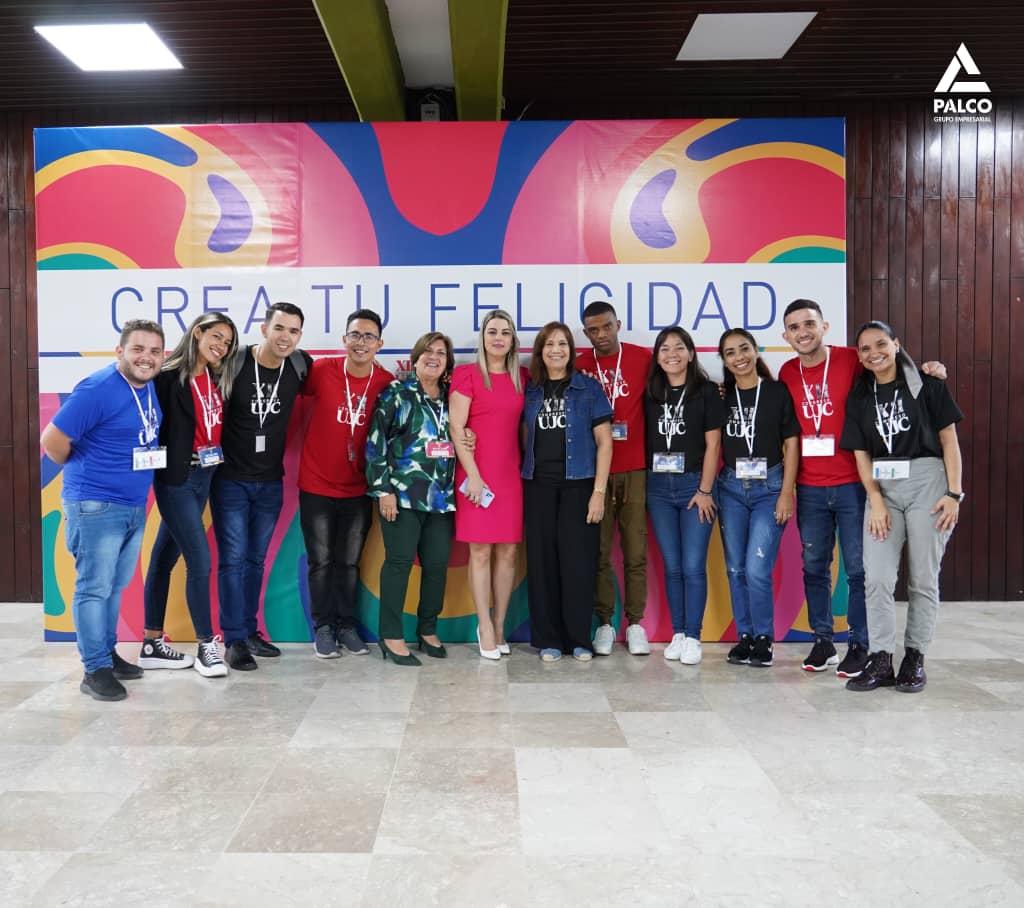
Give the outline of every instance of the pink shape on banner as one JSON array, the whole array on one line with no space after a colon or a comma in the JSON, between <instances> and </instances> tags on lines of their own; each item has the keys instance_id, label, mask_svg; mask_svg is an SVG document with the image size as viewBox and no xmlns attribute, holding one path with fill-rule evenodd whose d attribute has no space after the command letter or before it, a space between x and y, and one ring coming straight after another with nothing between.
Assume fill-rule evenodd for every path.
<instances>
[{"instance_id":1,"label":"pink shape on banner","mask_svg":"<svg viewBox=\"0 0 1024 908\"><path fill-rule=\"evenodd\" d=\"M844 182L841 177L819 166L801 161L776 158L765 158L734 165L709 178L699 190L700 207L711 242L706 262L742 262L768 244L794 236L817 235L841 238L845 236Z\"/></svg>"},{"instance_id":2,"label":"pink shape on banner","mask_svg":"<svg viewBox=\"0 0 1024 908\"><path fill-rule=\"evenodd\" d=\"M299 266L377 266L380 261L374 224L361 192L347 168L315 132L304 124L298 127L301 184L314 190L302 193L301 232L299 238Z\"/></svg>"},{"instance_id":3,"label":"pink shape on banner","mask_svg":"<svg viewBox=\"0 0 1024 908\"><path fill-rule=\"evenodd\" d=\"M466 226L481 212L491 192L506 123L379 123L374 125L390 194L397 208L409 222L424 231L440 237Z\"/></svg>"},{"instance_id":4,"label":"pink shape on banner","mask_svg":"<svg viewBox=\"0 0 1024 908\"><path fill-rule=\"evenodd\" d=\"M239 124L228 127L217 125L191 126L187 130L215 147L233 160L241 172L257 186L270 211L273 241L268 266L296 265L298 258L299 228L298 194L301 184L296 146L296 125ZM233 175L218 170L217 175L226 179Z\"/></svg>"},{"instance_id":5,"label":"pink shape on banner","mask_svg":"<svg viewBox=\"0 0 1024 908\"><path fill-rule=\"evenodd\" d=\"M39 249L65 243L93 243L111 248L126 256L143 268L178 268L179 264L175 257L175 242L185 213L185 198L179 188L155 173L123 165L103 165L69 173L40 192L36 201L37 241Z\"/></svg>"},{"instance_id":6,"label":"pink shape on banner","mask_svg":"<svg viewBox=\"0 0 1024 908\"><path fill-rule=\"evenodd\" d=\"M593 263L617 263L611 239L614 206L625 183L657 150L700 121L692 120L679 120L588 122L584 124L592 137L584 145L585 176L584 195L585 208L583 217L586 260Z\"/></svg>"}]
</instances>

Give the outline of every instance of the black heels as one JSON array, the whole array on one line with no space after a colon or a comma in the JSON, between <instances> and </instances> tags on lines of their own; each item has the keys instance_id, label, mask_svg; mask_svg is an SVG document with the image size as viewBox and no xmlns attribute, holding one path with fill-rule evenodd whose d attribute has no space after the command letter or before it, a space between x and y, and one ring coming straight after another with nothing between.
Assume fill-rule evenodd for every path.
<instances>
[{"instance_id":1,"label":"black heels","mask_svg":"<svg viewBox=\"0 0 1024 908\"><path fill-rule=\"evenodd\" d=\"M444 645L435 646L424 639L421 635L417 634L418 645L421 652L425 651L429 657L444 659L447 655L447 651Z\"/></svg>"},{"instance_id":2,"label":"black heels","mask_svg":"<svg viewBox=\"0 0 1024 908\"><path fill-rule=\"evenodd\" d=\"M393 652L386 645L382 639L379 642L382 654L382 658L386 661L389 656L394 663L398 665L403 665L418 666L422 664L416 656L411 653L404 655L400 655Z\"/></svg>"}]
</instances>

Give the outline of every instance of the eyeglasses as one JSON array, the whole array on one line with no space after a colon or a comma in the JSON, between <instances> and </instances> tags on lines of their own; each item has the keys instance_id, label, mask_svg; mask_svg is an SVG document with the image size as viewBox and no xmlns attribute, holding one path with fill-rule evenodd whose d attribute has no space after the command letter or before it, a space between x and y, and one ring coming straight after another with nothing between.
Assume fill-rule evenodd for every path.
<instances>
[{"instance_id":1,"label":"eyeglasses","mask_svg":"<svg viewBox=\"0 0 1024 908\"><path fill-rule=\"evenodd\" d=\"M362 333L355 331L345 334L345 339L352 343L360 343L358 342L372 343L380 340L379 336L372 333Z\"/></svg>"}]
</instances>

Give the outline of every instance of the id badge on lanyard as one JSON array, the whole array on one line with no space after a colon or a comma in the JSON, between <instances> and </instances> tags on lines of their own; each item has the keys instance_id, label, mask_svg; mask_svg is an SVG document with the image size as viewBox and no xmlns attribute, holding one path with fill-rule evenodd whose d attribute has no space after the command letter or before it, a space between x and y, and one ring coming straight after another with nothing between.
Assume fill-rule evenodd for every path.
<instances>
[{"instance_id":1,"label":"id badge on lanyard","mask_svg":"<svg viewBox=\"0 0 1024 908\"><path fill-rule=\"evenodd\" d=\"M197 455L199 459L201 467L206 468L218 465L224 462L223 452L221 446L208 445L197 448Z\"/></svg>"},{"instance_id":2,"label":"id badge on lanyard","mask_svg":"<svg viewBox=\"0 0 1024 908\"><path fill-rule=\"evenodd\" d=\"M652 463L652 468L654 472L663 473L681 473L685 472L685 455L681 453L654 453Z\"/></svg>"},{"instance_id":3,"label":"id badge on lanyard","mask_svg":"<svg viewBox=\"0 0 1024 908\"><path fill-rule=\"evenodd\" d=\"M212 379L208 369L206 370L208 399L204 397L194 377L192 381L192 385L200 402L203 413L204 425L208 443L197 448L196 453L202 468L212 467L224 462L222 448L212 443L212 430L217 423L215 409L216 402Z\"/></svg>"},{"instance_id":4,"label":"id badge on lanyard","mask_svg":"<svg viewBox=\"0 0 1024 908\"><path fill-rule=\"evenodd\" d=\"M895 480L906 479L910 477L910 460L897 458L880 458L872 460L872 477L877 480Z\"/></svg>"},{"instance_id":5,"label":"id badge on lanyard","mask_svg":"<svg viewBox=\"0 0 1024 908\"><path fill-rule=\"evenodd\" d=\"M803 457L831 457L835 455L835 436L831 435L810 436L804 435L801 440L801 453Z\"/></svg>"},{"instance_id":6,"label":"id badge on lanyard","mask_svg":"<svg viewBox=\"0 0 1024 908\"><path fill-rule=\"evenodd\" d=\"M628 440L628 427L626 422L613 422L611 428L613 441L624 441Z\"/></svg>"},{"instance_id":7,"label":"id badge on lanyard","mask_svg":"<svg viewBox=\"0 0 1024 908\"><path fill-rule=\"evenodd\" d=\"M152 386L149 387L148 410L144 412L136 389L124 378L136 402L142 426L139 438L144 443L133 448L132 471L141 471L163 469L167 467L167 451L165 447L152 444L157 438L159 425L153 405L152 394Z\"/></svg>"},{"instance_id":8,"label":"id badge on lanyard","mask_svg":"<svg viewBox=\"0 0 1024 908\"><path fill-rule=\"evenodd\" d=\"M736 472L737 478L744 479L766 479L768 474L768 463L767 458L761 457L737 458L736 463Z\"/></svg>"},{"instance_id":9,"label":"id badge on lanyard","mask_svg":"<svg viewBox=\"0 0 1024 908\"><path fill-rule=\"evenodd\" d=\"M768 462L766 457L753 457L756 420L762 381L759 377L753 411L751 416L750 429L748 433L738 386L735 387L738 415L742 434L745 440L748 450L749 457L736 459L736 478L748 480L754 479L761 480L766 479L768 474Z\"/></svg>"}]
</instances>

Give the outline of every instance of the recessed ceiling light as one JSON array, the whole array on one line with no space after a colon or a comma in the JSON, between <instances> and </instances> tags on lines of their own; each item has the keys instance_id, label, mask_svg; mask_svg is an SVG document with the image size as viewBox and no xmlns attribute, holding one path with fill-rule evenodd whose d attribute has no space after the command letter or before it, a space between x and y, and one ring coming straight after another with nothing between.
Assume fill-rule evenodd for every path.
<instances>
[{"instance_id":1,"label":"recessed ceiling light","mask_svg":"<svg viewBox=\"0 0 1024 908\"><path fill-rule=\"evenodd\" d=\"M815 16L816 12L775 12L769 13L744 13L698 14L676 58L681 61L782 59Z\"/></svg>"},{"instance_id":2,"label":"recessed ceiling light","mask_svg":"<svg viewBox=\"0 0 1024 908\"><path fill-rule=\"evenodd\" d=\"M107 24L36 26L34 30L84 71L117 71L183 69L182 65L147 23Z\"/></svg>"}]
</instances>

